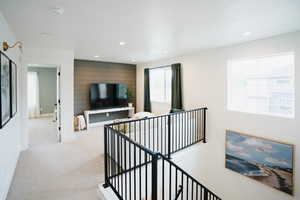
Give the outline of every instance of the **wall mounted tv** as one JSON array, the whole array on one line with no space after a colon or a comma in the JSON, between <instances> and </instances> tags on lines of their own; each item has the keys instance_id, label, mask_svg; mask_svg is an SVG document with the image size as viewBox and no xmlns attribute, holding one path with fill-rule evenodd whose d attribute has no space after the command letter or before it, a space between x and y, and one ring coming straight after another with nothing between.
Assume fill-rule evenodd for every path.
<instances>
[{"instance_id":1,"label":"wall mounted tv","mask_svg":"<svg viewBox=\"0 0 300 200\"><path fill-rule=\"evenodd\" d=\"M128 95L127 97L128 88L126 84L103 83L95 83L90 86L90 103L91 109L102 109L106 108L123 107L127 106L128 102Z\"/></svg>"}]
</instances>

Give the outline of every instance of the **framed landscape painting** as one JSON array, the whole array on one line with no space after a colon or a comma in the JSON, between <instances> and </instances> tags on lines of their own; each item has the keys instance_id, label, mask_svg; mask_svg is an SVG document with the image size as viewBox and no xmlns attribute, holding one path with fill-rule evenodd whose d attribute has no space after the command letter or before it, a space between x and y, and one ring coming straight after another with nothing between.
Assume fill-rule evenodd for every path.
<instances>
[{"instance_id":1,"label":"framed landscape painting","mask_svg":"<svg viewBox=\"0 0 300 200\"><path fill-rule=\"evenodd\" d=\"M226 168L227 168L236 172L286 193L293 196L294 181L293 183L294 173L293 166L294 146L290 144L279 142L245 134L229 130L226 130Z\"/></svg>"},{"instance_id":2,"label":"framed landscape painting","mask_svg":"<svg viewBox=\"0 0 300 200\"><path fill-rule=\"evenodd\" d=\"M0 51L0 72L1 76L0 83L1 87L0 108L0 128L1 128L10 120L11 114L11 101L10 74L10 61L8 57Z\"/></svg>"},{"instance_id":3,"label":"framed landscape painting","mask_svg":"<svg viewBox=\"0 0 300 200\"><path fill-rule=\"evenodd\" d=\"M11 72L10 70L11 78L11 114L13 118L17 112L17 68L16 64L12 61L10 61L10 66Z\"/></svg>"}]
</instances>

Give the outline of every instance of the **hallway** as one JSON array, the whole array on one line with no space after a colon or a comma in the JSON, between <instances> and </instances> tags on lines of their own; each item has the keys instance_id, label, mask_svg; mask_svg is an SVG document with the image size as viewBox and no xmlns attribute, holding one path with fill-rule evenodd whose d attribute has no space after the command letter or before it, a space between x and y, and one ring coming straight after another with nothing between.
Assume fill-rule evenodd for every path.
<instances>
[{"instance_id":1,"label":"hallway","mask_svg":"<svg viewBox=\"0 0 300 200\"><path fill-rule=\"evenodd\" d=\"M28 150L21 153L17 166L14 178L8 196L7 200L81 200L85 199L94 200L98 200L97 191L97 184L103 182L104 178L103 162L103 158L100 154L101 150L100 142L100 138L98 133L99 129L93 129L73 142L62 144L57 143L55 132L55 123L51 122L49 118L43 118L41 119L36 119L36 123L30 122L30 146Z\"/></svg>"},{"instance_id":2,"label":"hallway","mask_svg":"<svg viewBox=\"0 0 300 200\"><path fill-rule=\"evenodd\" d=\"M29 119L28 122L28 126L29 142L29 146L31 147L39 145L52 144L54 144L58 142L56 133L57 131L56 124L57 123L52 121L52 117L44 117L42 118Z\"/></svg>"}]
</instances>

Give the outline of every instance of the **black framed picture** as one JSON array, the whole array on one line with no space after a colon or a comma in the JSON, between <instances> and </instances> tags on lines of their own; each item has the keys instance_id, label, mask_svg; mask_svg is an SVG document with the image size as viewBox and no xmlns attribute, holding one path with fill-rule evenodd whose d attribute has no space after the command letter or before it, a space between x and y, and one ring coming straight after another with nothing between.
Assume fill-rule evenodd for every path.
<instances>
[{"instance_id":1,"label":"black framed picture","mask_svg":"<svg viewBox=\"0 0 300 200\"><path fill-rule=\"evenodd\" d=\"M11 116L11 90L10 83L11 85L10 74L10 60L4 53L0 51L0 72L1 76L0 83L1 87L0 108L0 128L1 128L10 120Z\"/></svg>"},{"instance_id":2,"label":"black framed picture","mask_svg":"<svg viewBox=\"0 0 300 200\"><path fill-rule=\"evenodd\" d=\"M15 116L15 115L17 112L17 65L12 61L10 61L10 68L11 86L11 117Z\"/></svg>"}]
</instances>

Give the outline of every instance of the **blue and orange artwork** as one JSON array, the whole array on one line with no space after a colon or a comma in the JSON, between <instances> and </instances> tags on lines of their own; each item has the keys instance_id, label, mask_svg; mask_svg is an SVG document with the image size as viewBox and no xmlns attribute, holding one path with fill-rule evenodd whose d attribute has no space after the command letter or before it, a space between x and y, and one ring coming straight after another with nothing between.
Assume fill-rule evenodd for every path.
<instances>
[{"instance_id":1,"label":"blue and orange artwork","mask_svg":"<svg viewBox=\"0 0 300 200\"><path fill-rule=\"evenodd\" d=\"M282 143L262 138L236 132L227 129L226 134L226 168L227 168L241 174L277 189L283 192L293 195L293 158L294 146L290 144Z\"/></svg>"}]
</instances>

